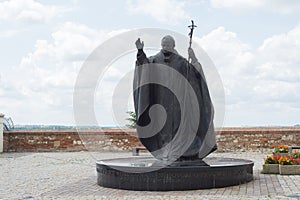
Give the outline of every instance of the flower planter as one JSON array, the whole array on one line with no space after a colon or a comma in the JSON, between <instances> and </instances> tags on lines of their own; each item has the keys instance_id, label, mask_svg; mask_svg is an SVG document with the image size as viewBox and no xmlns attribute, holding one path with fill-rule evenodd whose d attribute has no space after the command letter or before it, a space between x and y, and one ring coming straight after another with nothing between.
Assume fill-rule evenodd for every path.
<instances>
[{"instance_id":1,"label":"flower planter","mask_svg":"<svg viewBox=\"0 0 300 200\"><path fill-rule=\"evenodd\" d=\"M300 165L279 165L279 171L281 175L300 175Z\"/></svg>"},{"instance_id":2,"label":"flower planter","mask_svg":"<svg viewBox=\"0 0 300 200\"><path fill-rule=\"evenodd\" d=\"M262 173L267 174L279 174L279 164L264 164L263 167Z\"/></svg>"}]
</instances>

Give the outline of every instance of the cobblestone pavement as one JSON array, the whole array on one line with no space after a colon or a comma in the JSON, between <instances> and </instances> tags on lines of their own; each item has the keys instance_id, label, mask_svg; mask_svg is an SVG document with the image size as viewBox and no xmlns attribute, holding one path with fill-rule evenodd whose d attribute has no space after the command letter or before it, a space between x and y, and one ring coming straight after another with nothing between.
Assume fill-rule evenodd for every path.
<instances>
[{"instance_id":1,"label":"cobblestone pavement","mask_svg":"<svg viewBox=\"0 0 300 200\"><path fill-rule=\"evenodd\" d=\"M96 184L96 167L95 163L97 159L128 157L132 156L129 152L124 153L76 152L56 153L4 153L0 154L0 199L100 199L126 199L130 200L135 199L204 199L233 199L300 199L300 176L265 175L260 173L262 167L263 159L267 153L244 152L240 153L215 153L210 156L217 157L225 157L249 159L255 161L254 172L254 181L237 186L215 189L186 191L152 192L130 191L105 188L101 187Z\"/></svg>"}]
</instances>

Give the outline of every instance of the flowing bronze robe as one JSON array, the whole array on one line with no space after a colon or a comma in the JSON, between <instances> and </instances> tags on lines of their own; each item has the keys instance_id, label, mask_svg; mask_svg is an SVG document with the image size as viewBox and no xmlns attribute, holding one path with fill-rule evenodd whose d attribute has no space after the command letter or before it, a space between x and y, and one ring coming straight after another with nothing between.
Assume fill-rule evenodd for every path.
<instances>
[{"instance_id":1,"label":"flowing bronze robe","mask_svg":"<svg viewBox=\"0 0 300 200\"><path fill-rule=\"evenodd\" d=\"M148 58L142 50L138 50L137 58L134 77L134 104L137 117L137 132L140 140L145 147L158 159L168 160L204 158L210 153L217 149L213 121L214 110L204 75L200 63L196 62L191 64L176 52L167 52L161 51L157 54ZM151 111L151 107L161 105L165 111L158 110L162 107L157 107Z\"/></svg>"}]
</instances>

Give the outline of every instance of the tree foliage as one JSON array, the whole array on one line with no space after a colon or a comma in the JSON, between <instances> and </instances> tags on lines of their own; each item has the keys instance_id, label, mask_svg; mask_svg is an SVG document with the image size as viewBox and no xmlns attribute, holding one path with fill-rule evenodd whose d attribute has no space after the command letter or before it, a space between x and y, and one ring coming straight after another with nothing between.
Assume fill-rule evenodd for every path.
<instances>
[{"instance_id":1,"label":"tree foliage","mask_svg":"<svg viewBox=\"0 0 300 200\"><path fill-rule=\"evenodd\" d=\"M136 113L132 111L128 111L127 113L129 114L129 118L125 119L128 120L129 124L127 124L125 125L129 128L136 128L136 121L137 121L136 117Z\"/></svg>"}]
</instances>

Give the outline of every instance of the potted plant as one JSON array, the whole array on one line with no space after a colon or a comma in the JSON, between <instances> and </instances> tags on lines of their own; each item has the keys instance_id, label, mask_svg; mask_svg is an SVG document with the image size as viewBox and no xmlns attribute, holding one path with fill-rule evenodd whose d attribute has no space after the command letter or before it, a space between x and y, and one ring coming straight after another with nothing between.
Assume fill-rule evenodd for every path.
<instances>
[{"instance_id":1,"label":"potted plant","mask_svg":"<svg viewBox=\"0 0 300 200\"><path fill-rule=\"evenodd\" d=\"M296 159L300 158L300 152L295 152L291 154L291 158L292 156L295 160Z\"/></svg>"},{"instance_id":2,"label":"potted plant","mask_svg":"<svg viewBox=\"0 0 300 200\"><path fill-rule=\"evenodd\" d=\"M279 164L278 159L279 161L280 156L276 155L273 153L272 155L268 156L264 159L263 169L262 173L269 174L279 174Z\"/></svg>"},{"instance_id":3,"label":"potted plant","mask_svg":"<svg viewBox=\"0 0 300 200\"><path fill-rule=\"evenodd\" d=\"M274 154L282 156L282 157L290 155L289 154L289 146L283 145L281 146L279 146L275 148L274 153Z\"/></svg>"},{"instance_id":4,"label":"potted plant","mask_svg":"<svg viewBox=\"0 0 300 200\"><path fill-rule=\"evenodd\" d=\"M278 162L279 162L279 171L281 175L300 175L300 153L292 153L290 157L281 157Z\"/></svg>"}]
</instances>

